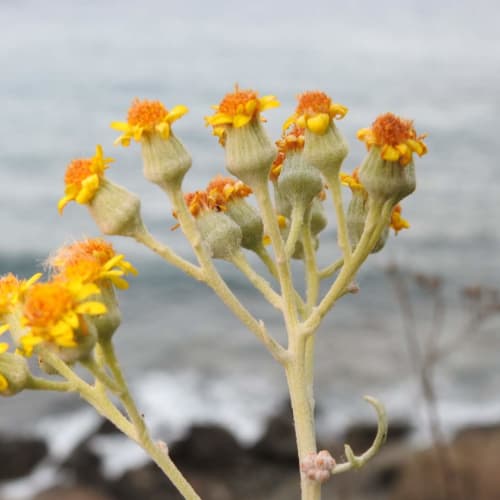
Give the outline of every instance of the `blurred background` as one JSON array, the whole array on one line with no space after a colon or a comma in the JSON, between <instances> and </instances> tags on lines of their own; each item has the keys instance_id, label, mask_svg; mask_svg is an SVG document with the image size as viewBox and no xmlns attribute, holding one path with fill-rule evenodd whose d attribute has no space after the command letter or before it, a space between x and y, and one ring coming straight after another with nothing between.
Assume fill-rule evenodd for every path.
<instances>
[{"instance_id":1,"label":"blurred background","mask_svg":"<svg viewBox=\"0 0 500 500\"><path fill-rule=\"evenodd\" d=\"M174 222L168 201L160 190L143 179L138 145L123 149L112 145L117 133L109 128L110 121L123 120L134 97L162 100L168 108L185 103L191 112L174 125L176 133L193 155L193 166L185 181L186 191L204 187L211 177L223 171L223 152L202 119L235 84L279 97L281 108L267 112L269 134L277 140L283 120L293 112L297 93L320 88L351 110L339 124L352 149L342 169L349 172L363 159L365 148L354 135L386 110L414 120L417 133L428 133L429 154L416 160L418 189L402 206L412 228L392 237L382 252L371 257L358 276L361 293L341 299L319 332L316 375L319 431L325 437L341 431L350 424L375 418L360 397L370 393L386 403L390 417L411 421L417 445L429 441L426 418L420 404L420 385L408 353L408 338L438 331L443 343L465 335L467 340L437 364L433 376L442 424L447 434L469 423L494 422L500 419L500 332L495 318L473 323L479 300L497 300L492 289L500 283L499 248L498 118L500 111L500 38L498 32L499 5L493 1L315 1L232 2L228 0L174 2L164 0L126 1L0 0L0 132L0 274L11 271L25 278L38 271L49 253L61 245L84 236L99 235L85 208L72 203L60 218L55 207L63 192L64 169L71 158L91 156L97 143L102 144L107 155L116 159L108 176L142 197L144 219L154 234L187 258L191 254L180 233L169 231ZM114 237L113 244L140 270L128 291L120 295L124 320L115 340L121 361L149 423L168 439L178 435L194 422L217 422L229 428L242 442L253 443L261 433L266 418L278 409L287 396L282 370L209 290L180 273L134 242ZM24 394L0 401L0 432L40 432L62 449L95 420L76 398L49 394ZM228 264L219 266L242 301L280 337L282 325L251 288ZM322 236L319 257L324 266L338 256L333 218ZM423 285L413 275L439 276L439 283ZM478 285L483 286L463 299L463 288ZM396 265L399 269L396 281L386 268Z\"/></svg>"}]
</instances>

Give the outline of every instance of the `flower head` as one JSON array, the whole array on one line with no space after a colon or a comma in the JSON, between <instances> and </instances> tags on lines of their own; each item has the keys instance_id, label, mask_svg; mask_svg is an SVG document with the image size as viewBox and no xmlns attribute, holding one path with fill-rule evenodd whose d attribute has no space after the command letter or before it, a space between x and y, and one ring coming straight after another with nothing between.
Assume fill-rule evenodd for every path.
<instances>
[{"instance_id":1,"label":"flower head","mask_svg":"<svg viewBox=\"0 0 500 500\"><path fill-rule=\"evenodd\" d=\"M221 210L225 210L226 204L232 200L244 198L250 195L252 192L251 188L239 180L219 175L210 181L206 189L209 205L217 206Z\"/></svg>"},{"instance_id":2,"label":"flower head","mask_svg":"<svg viewBox=\"0 0 500 500\"><path fill-rule=\"evenodd\" d=\"M117 288L124 289L128 288L128 284L123 278L124 275L129 274L137 275L137 271L130 263L126 261L124 255L116 253L112 245L101 238L93 238L77 242L63 247L57 251L55 255L51 258L49 263L55 271L54 278L58 280L79 281L84 284L89 283L94 283L101 280L110 280Z\"/></svg>"},{"instance_id":3,"label":"flower head","mask_svg":"<svg viewBox=\"0 0 500 500\"><path fill-rule=\"evenodd\" d=\"M237 84L233 93L226 94L220 104L212 107L216 111L214 115L205 117L206 125L211 125L213 128L213 133L220 138L221 143L224 143L224 133L227 126L232 126L236 128L240 128L248 124L251 120L260 118L260 113L268 109L277 107L281 104L274 96L270 95L259 97L257 92L253 90L240 90Z\"/></svg>"},{"instance_id":4,"label":"flower head","mask_svg":"<svg viewBox=\"0 0 500 500\"><path fill-rule=\"evenodd\" d=\"M91 201L98 190L104 177L104 171L108 168L108 164L114 161L112 158L104 158L102 146L98 145L96 148L96 153L94 157L85 159L76 159L70 162L67 168L64 181L66 186L64 197L59 200L58 207L59 213L63 212L65 206L71 201L75 201L81 204L87 204Z\"/></svg>"},{"instance_id":5,"label":"flower head","mask_svg":"<svg viewBox=\"0 0 500 500\"><path fill-rule=\"evenodd\" d=\"M304 137L304 129L301 128L294 125L292 129L288 132L284 132L280 140L276 141L276 145L278 148L278 153L271 167L269 176L271 181L276 181L281 173L282 167L286 157L287 152L292 151L299 151L303 149L305 140Z\"/></svg>"},{"instance_id":6,"label":"flower head","mask_svg":"<svg viewBox=\"0 0 500 500\"><path fill-rule=\"evenodd\" d=\"M310 91L302 93L298 97L298 105L294 114L288 118L283 126L285 130L294 122L301 128L306 128L316 134L321 135L325 133L333 119L341 119L346 115L348 108L340 104L333 103L330 97L323 92L319 91Z\"/></svg>"},{"instance_id":7,"label":"flower head","mask_svg":"<svg viewBox=\"0 0 500 500\"><path fill-rule=\"evenodd\" d=\"M169 111L160 101L140 100L136 98L132 103L129 109L127 117L127 122L112 122L111 127L123 133L116 139L115 144L120 144L123 146L129 146L132 139L140 143L146 135L151 134L157 134L163 139L169 139L171 132L171 124L180 118L188 112L188 108L183 105L177 105Z\"/></svg>"},{"instance_id":8,"label":"flower head","mask_svg":"<svg viewBox=\"0 0 500 500\"><path fill-rule=\"evenodd\" d=\"M84 284L77 282L52 281L50 282L37 284L30 288L26 294L21 322L28 331L21 339L21 352L29 357L37 345L46 343L61 347L76 347L80 338L88 336L88 327L83 315L98 315L106 313L106 307L100 302L88 299L92 296L100 294L99 288L94 284Z\"/></svg>"},{"instance_id":9,"label":"flower head","mask_svg":"<svg viewBox=\"0 0 500 500\"><path fill-rule=\"evenodd\" d=\"M402 209L400 204L397 204L393 209L391 214L390 227L394 230L396 235L397 235L400 230L410 228L409 222L401 216Z\"/></svg>"},{"instance_id":10,"label":"flower head","mask_svg":"<svg viewBox=\"0 0 500 500\"><path fill-rule=\"evenodd\" d=\"M378 146L381 150L381 155L382 159L392 162L398 162L402 166L408 165L411 161L414 152L421 156L427 153L427 147L423 141L426 136L424 135L417 136L412 121L401 118L391 113L385 113L377 118L373 123L371 128L360 129L357 134L358 139L363 140L369 150L372 146Z\"/></svg>"}]
</instances>

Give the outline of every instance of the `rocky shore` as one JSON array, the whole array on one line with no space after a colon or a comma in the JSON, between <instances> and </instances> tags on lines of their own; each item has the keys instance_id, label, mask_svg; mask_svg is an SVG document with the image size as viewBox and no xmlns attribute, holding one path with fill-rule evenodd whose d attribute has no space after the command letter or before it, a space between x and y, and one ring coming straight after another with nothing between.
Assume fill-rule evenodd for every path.
<instances>
[{"instance_id":1,"label":"rocky shore","mask_svg":"<svg viewBox=\"0 0 500 500\"><path fill-rule=\"evenodd\" d=\"M379 454L363 469L336 476L323 486L323 499L339 500L500 500L500 425L465 429L457 435L448 447L416 451L406 443L412 429L404 422L392 422L387 443ZM185 436L170 446L169 453L204 500L299 500L299 491L295 443L290 413L287 409L269 420L266 430L258 441L250 447L242 446L228 430L215 425L194 425ZM55 464L63 479L60 483L34 496L33 500L176 500L181 498L154 464L150 463L131 469L113 480L105 476L102 469L102 460L92 443L97 437L116 432L112 426L104 422L84 439L62 463ZM38 467L50 460L47 445L42 440L0 435L0 486L6 482L25 477ZM358 454L369 446L376 430L370 425L355 425L331 442L321 443L342 461L343 443L348 442ZM10 500L0 494L0 500Z\"/></svg>"}]
</instances>

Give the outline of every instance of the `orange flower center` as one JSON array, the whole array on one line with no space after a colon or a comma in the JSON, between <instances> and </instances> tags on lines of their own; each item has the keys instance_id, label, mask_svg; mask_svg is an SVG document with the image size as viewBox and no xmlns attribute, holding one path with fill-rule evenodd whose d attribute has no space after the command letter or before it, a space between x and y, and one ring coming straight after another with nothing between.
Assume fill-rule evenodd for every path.
<instances>
[{"instance_id":1,"label":"orange flower center","mask_svg":"<svg viewBox=\"0 0 500 500\"><path fill-rule=\"evenodd\" d=\"M76 242L70 245L61 248L51 260L50 263L53 267L60 268L70 264L83 257L96 258L99 264L103 265L116 255L112 245L104 240L99 238L94 238Z\"/></svg>"},{"instance_id":2,"label":"orange flower center","mask_svg":"<svg viewBox=\"0 0 500 500\"><path fill-rule=\"evenodd\" d=\"M145 128L151 128L160 123L168 114L168 112L164 105L159 101L152 101L146 100L140 101L139 99L135 99L132 104L128 112L127 120L129 125L142 127Z\"/></svg>"},{"instance_id":3,"label":"orange flower center","mask_svg":"<svg viewBox=\"0 0 500 500\"><path fill-rule=\"evenodd\" d=\"M254 101L258 101L258 96L256 92L251 90L236 90L235 92L230 94L226 94L225 96L219 105L218 112L229 115L230 116L234 116L245 111L245 107L248 102Z\"/></svg>"},{"instance_id":4,"label":"orange flower center","mask_svg":"<svg viewBox=\"0 0 500 500\"><path fill-rule=\"evenodd\" d=\"M403 143L409 139L414 139L416 134L413 128L413 121L403 119L391 113L387 113L378 117L372 124L372 131L377 145L386 145L395 146Z\"/></svg>"},{"instance_id":5,"label":"orange flower center","mask_svg":"<svg viewBox=\"0 0 500 500\"><path fill-rule=\"evenodd\" d=\"M313 114L324 113L328 114L330 110L331 103L331 99L324 92L318 91L311 91L302 93L298 97L298 105L296 109L297 115L308 115Z\"/></svg>"},{"instance_id":6,"label":"orange flower center","mask_svg":"<svg viewBox=\"0 0 500 500\"><path fill-rule=\"evenodd\" d=\"M207 187L207 193L215 191L223 195L228 199L235 197L239 197L243 198L251 194L252 192L251 188L242 182L234 179L230 177L223 177L219 175L210 181Z\"/></svg>"},{"instance_id":7,"label":"orange flower center","mask_svg":"<svg viewBox=\"0 0 500 500\"><path fill-rule=\"evenodd\" d=\"M61 319L63 315L73 307L73 298L71 294L62 284L56 283L41 283L33 286L27 293L24 306L24 314L30 326L44 327L55 323Z\"/></svg>"},{"instance_id":8,"label":"orange flower center","mask_svg":"<svg viewBox=\"0 0 500 500\"><path fill-rule=\"evenodd\" d=\"M98 260L98 259L89 255L79 255L81 256L76 256L68 262L66 264L58 277L63 277L68 280L77 280L86 283L91 283L98 279L101 272L101 265Z\"/></svg>"},{"instance_id":9,"label":"orange flower center","mask_svg":"<svg viewBox=\"0 0 500 500\"><path fill-rule=\"evenodd\" d=\"M294 151L303 149L305 141L304 134L304 129L296 126L294 126L289 132L278 141L276 143L279 151L286 155L287 151Z\"/></svg>"},{"instance_id":10,"label":"orange flower center","mask_svg":"<svg viewBox=\"0 0 500 500\"><path fill-rule=\"evenodd\" d=\"M198 216L203 209L209 209L209 204L210 204L207 193L204 191L196 191L194 192L186 193L184 196L186 204L190 212L194 217Z\"/></svg>"},{"instance_id":11,"label":"orange flower center","mask_svg":"<svg viewBox=\"0 0 500 500\"><path fill-rule=\"evenodd\" d=\"M74 159L68 166L65 175L64 181L66 185L74 184L79 185L88 177L93 173L91 170L92 163L92 159Z\"/></svg>"}]
</instances>

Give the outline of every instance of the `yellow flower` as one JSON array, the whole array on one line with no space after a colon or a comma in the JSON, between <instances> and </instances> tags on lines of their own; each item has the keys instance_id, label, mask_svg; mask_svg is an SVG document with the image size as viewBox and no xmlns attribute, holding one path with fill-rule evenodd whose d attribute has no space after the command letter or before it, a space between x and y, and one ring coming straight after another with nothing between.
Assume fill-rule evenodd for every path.
<instances>
[{"instance_id":1,"label":"yellow flower","mask_svg":"<svg viewBox=\"0 0 500 500\"><path fill-rule=\"evenodd\" d=\"M241 90L236 84L234 93L227 93L220 104L212 107L216 111L214 115L205 117L206 126L211 125L213 128L213 133L220 138L221 143L223 143L225 130L227 126L232 126L236 128L240 128L248 124L251 120L260 118L260 113L268 109L278 107L280 104L275 96L270 95L259 97L257 92L252 90Z\"/></svg>"},{"instance_id":2,"label":"yellow flower","mask_svg":"<svg viewBox=\"0 0 500 500\"><path fill-rule=\"evenodd\" d=\"M92 200L99 188L104 177L104 171L108 168L108 164L114 161L112 158L104 158L102 146L98 145L96 148L96 153L93 158L85 159L74 159L68 166L66 172L64 181L66 186L64 197L59 200L58 207L59 212L61 215L65 207L71 200L81 204L87 204Z\"/></svg>"},{"instance_id":3,"label":"yellow flower","mask_svg":"<svg viewBox=\"0 0 500 500\"><path fill-rule=\"evenodd\" d=\"M414 152L421 156L427 153L427 147L423 141L426 135L417 136L411 120L403 119L391 113L385 113L377 118L373 123L371 128L366 128L360 129L357 133L358 139L365 142L368 150L373 146L378 146L381 150L381 158L387 161L394 162L398 162L402 166L408 165L411 161Z\"/></svg>"},{"instance_id":4,"label":"yellow flower","mask_svg":"<svg viewBox=\"0 0 500 500\"><path fill-rule=\"evenodd\" d=\"M0 320L4 317L13 312L14 308L22 301L26 292L35 282L39 280L42 275L41 273L37 273L27 280L19 280L16 276L10 273L1 277L0 278ZM6 331L6 327L0 327L0 334L3 333L2 330Z\"/></svg>"},{"instance_id":5,"label":"yellow flower","mask_svg":"<svg viewBox=\"0 0 500 500\"><path fill-rule=\"evenodd\" d=\"M171 133L171 124L180 118L188 112L188 108L183 105L178 105L168 111L160 101L140 100L136 98L132 103L129 109L127 117L127 122L112 122L110 127L123 133L115 140L115 144L120 144L123 146L129 146L132 139L140 143L147 134L157 134L165 140L169 138Z\"/></svg>"},{"instance_id":6,"label":"yellow flower","mask_svg":"<svg viewBox=\"0 0 500 500\"><path fill-rule=\"evenodd\" d=\"M409 222L401 216L402 209L400 204L397 204L393 209L391 216L390 227L394 230L396 235L400 230L410 228Z\"/></svg>"},{"instance_id":7,"label":"yellow flower","mask_svg":"<svg viewBox=\"0 0 500 500\"><path fill-rule=\"evenodd\" d=\"M106 313L106 306L100 302L88 299L92 296L100 294L99 288L94 284L83 284L79 282L70 282L55 281L33 285L26 293L21 324L27 329L27 333L21 337L21 352L26 356L30 356L34 348L40 344L45 343L61 347L78 347L78 342L88 335L88 327L83 315L98 315Z\"/></svg>"},{"instance_id":8,"label":"yellow flower","mask_svg":"<svg viewBox=\"0 0 500 500\"><path fill-rule=\"evenodd\" d=\"M117 288L122 289L128 288L128 284L123 278L124 275L129 274L137 275L138 273L131 263L125 260L125 256L121 254L116 254L112 245L101 238L94 238L81 241L65 246L58 250L56 254L51 258L49 263L56 272L54 278L58 280L79 281L84 284L89 283L94 283L100 280L110 280Z\"/></svg>"},{"instance_id":9,"label":"yellow flower","mask_svg":"<svg viewBox=\"0 0 500 500\"><path fill-rule=\"evenodd\" d=\"M349 109L341 104L333 103L330 97L323 92L319 91L309 91L303 93L298 96L298 105L294 114L285 121L283 128L285 131L293 122L299 127L304 129L306 128L318 135L322 135L325 133L333 119L340 119L344 117Z\"/></svg>"}]
</instances>

